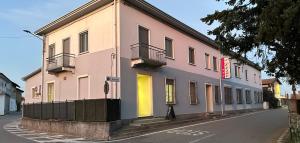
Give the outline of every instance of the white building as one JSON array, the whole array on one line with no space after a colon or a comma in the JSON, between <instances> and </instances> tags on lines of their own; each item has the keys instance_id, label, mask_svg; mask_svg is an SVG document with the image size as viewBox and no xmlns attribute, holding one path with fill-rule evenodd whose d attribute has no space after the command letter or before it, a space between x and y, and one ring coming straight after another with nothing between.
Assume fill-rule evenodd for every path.
<instances>
[{"instance_id":1,"label":"white building","mask_svg":"<svg viewBox=\"0 0 300 143\"><path fill-rule=\"evenodd\" d=\"M20 86L13 82L2 73L0 73L0 115L4 115L8 113L9 112L17 111L18 110L17 105L19 104L20 106L21 101L19 100L22 92L24 92L18 88Z\"/></svg>"}]
</instances>

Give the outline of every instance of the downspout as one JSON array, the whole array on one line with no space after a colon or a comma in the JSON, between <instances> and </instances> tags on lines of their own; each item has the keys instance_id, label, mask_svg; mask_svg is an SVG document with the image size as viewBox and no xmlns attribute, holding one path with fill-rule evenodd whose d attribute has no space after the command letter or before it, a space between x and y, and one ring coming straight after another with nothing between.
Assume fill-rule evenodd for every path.
<instances>
[{"instance_id":1,"label":"downspout","mask_svg":"<svg viewBox=\"0 0 300 143\"><path fill-rule=\"evenodd\" d=\"M44 64L45 60L45 53L46 41L46 37L44 34L43 38L43 42L42 57L42 70L41 68L42 72L42 83L41 87L42 85L41 94L41 102L43 102L44 96L43 97L44 93L44 69L45 65L44 67L45 63Z\"/></svg>"},{"instance_id":2,"label":"downspout","mask_svg":"<svg viewBox=\"0 0 300 143\"><path fill-rule=\"evenodd\" d=\"M221 61L222 57L221 50L220 48L219 59L220 63L219 64L220 70L219 68L220 75L220 79L219 80L220 88L219 86L220 91L221 105L221 115L224 115L224 111L223 98L223 93L222 80L223 76L222 78L222 59Z\"/></svg>"},{"instance_id":3,"label":"downspout","mask_svg":"<svg viewBox=\"0 0 300 143\"><path fill-rule=\"evenodd\" d=\"M114 6L115 18L114 23L115 35L114 33L115 37L115 45L116 61L116 65L115 63L116 67L116 74L115 72L116 77L120 76L118 74L118 64L119 66L118 61L118 56L119 58L118 49L118 39L117 41L118 35L118 30L117 32L118 28L117 21L118 17L117 10L117 0L114 0ZM115 92L116 96L115 94L116 97L114 98L118 99L118 82L115 82L116 85L115 86L116 91Z\"/></svg>"}]
</instances>

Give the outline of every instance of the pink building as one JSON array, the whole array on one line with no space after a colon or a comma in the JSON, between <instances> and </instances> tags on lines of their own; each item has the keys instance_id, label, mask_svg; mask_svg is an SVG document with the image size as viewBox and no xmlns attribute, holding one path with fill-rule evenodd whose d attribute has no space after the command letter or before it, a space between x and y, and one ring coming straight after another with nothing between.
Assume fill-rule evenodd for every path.
<instances>
[{"instance_id":1,"label":"pink building","mask_svg":"<svg viewBox=\"0 0 300 143\"><path fill-rule=\"evenodd\" d=\"M105 98L104 89L104 83L107 77L119 77L120 82L110 82L110 91L106 98L116 98L121 99L121 119L130 119L152 116L156 117L165 116L169 104L173 105L176 114L187 114L207 112L218 112L222 110L236 110L262 107L261 100L261 94L262 90L260 74L260 68L249 61L243 59L237 60L231 59L231 78L220 81L220 58L224 57L220 52L219 48L212 40L195 30L146 2L138 0L118 0L116 4L111 0L93 0L36 31L37 35L44 36L44 56L42 68L26 76L25 98L25 103L89 99L98 99ZM238 61L244 61L243 65Z\"/></svg>"}]
</instances>

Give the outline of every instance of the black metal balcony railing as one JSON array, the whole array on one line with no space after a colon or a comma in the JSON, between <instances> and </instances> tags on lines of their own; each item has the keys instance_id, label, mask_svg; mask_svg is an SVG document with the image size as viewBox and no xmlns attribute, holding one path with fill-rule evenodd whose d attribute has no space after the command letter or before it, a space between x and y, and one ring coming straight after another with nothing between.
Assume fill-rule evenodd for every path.
<instances>
[{"instance_id":1,"label":"black metal balcony railing","mask_svg":"<svg viewBox=\"0 0 300 143\"><path fill-rule=\"evenodd\" d=\"M63 68L71 69L75 68L75 55L73 54L68 54L60 53L62 54L58 54L52 57L47 58L47 68L48 72L61 72L66 70Z\"/></svg>"},{"instance_id":2,"label":"black metal balcony railing","mask_svg":"<svg viewBox=\"0 0 300 143\"><path fill-rule=\"evenodd\" d=\"M134 61L135 60L142 60L142 62L140 63L135 63L137 64L133 66L142 65L146 65L150 66L157 67L161 66L166 65L166 59L165 57L166 53L164 49L162 49L149 45L140 43L136 43L138 44L131 45L132 57L130 58Z\"/></svg>"}]
</instances>

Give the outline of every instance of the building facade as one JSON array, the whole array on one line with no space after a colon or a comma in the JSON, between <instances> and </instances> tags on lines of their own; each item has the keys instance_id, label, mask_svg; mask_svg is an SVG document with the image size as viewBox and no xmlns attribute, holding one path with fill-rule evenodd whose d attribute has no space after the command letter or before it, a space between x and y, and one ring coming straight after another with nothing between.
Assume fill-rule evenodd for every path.
<instances>
[{"instance_id":1,"label":"building facade","mask_svg":"<svg viewBox=\"0 0 300 143\"><path fill-rule=\"evenodd\" d=\"M260 68L249 61L242 59L230 59L231 78L220 81L221 75L221 57L228 57L221 54L220 49L212 40L181 22L144 1L132 0L118 0L116 4L111 0L94 0L38 30L36 34L43 36L45 41L45 51L44 68L35 72L24 78L26 82L25 97L25 103L91 99L105 98L103 85L107 77L118 77L120 82L110 82L110 91L106 98L121 98L121 119L131 119L150 116L157 117L165 116L169 105L173 105L176 115L210 112L219 112L223 110L234 110L254 108L261 108L262 91L260 75ZM237 65L240 76L233 76ZM35 91L40 91L38 95Z\"/></svg>"},{"instance_id":2,"label":"building facade","mask_svg":"<svg viewBox=\"0 0 300 143\"><path fill-rule=\"evenodd\" d=\"M4 115L10 112L17 111L18 107L21 103L20 99L23 91L20 88L19 90L19 85L13 82L2 73L0 73L0 115Z\"/></svg>"},{"instance_id":3,"label":"building facade","mask_svg":"<svg viewBox=\"0 0 300 143\"><path fill-rule=\"evenodd\" d=\"M272 96L278 99L279 103L278 102L279 106L281 106L283 101L286 97L286 96L281 94L281 84L282 84L279 79L275 78L270 78L272 79L263 79L262 82L262 86L264 91L268 91L272 93Z\"/></svg>"}]
</instances>

